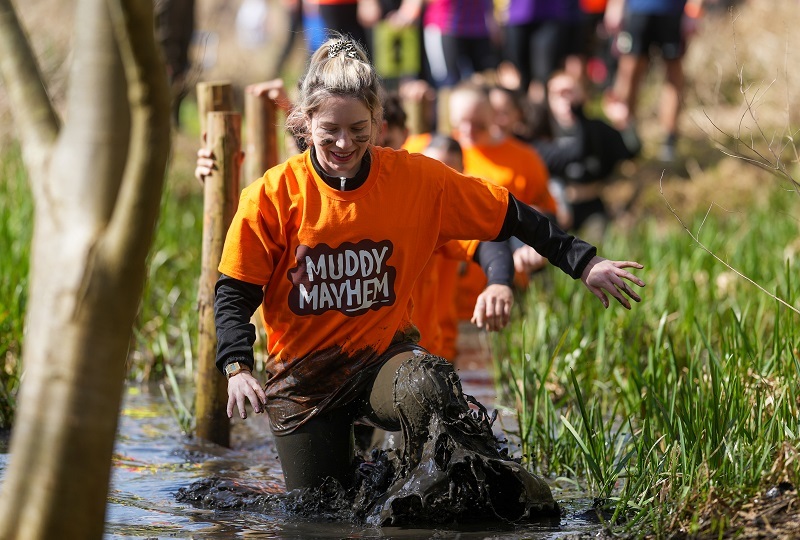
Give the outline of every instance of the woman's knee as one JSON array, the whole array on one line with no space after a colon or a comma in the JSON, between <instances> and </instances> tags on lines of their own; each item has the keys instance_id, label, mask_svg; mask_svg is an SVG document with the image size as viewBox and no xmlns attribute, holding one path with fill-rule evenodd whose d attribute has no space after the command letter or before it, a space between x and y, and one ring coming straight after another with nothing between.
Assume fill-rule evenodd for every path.
<instances>
[{"instance_id":1,"label":"woman's knee","mask_svg":"<svg viewBox=\"0 0 800 540\"><path fill-rule=\"evenodd\" d=\"M365 414L372 422L389 431L396 431L400 429L400 424L395 405L395 382L400 366L420 353L419 351L407 351L396 355L388 360L382 367L376 377L369 395L369 407Z\"/></svg>"},{"instance_id":2,"label":"woman's knee","mask_svg":"<svg viewBox=\"0 0 800 540\"><path fill-rule=\"evenodd\" d=\"M432 411L443 411L455 396L454 385L460 384L451 363L443 358L430 354L423 350L400 353L387 361L378 374L371 390L369 401L370 408L369 419L385 429L397 431L401 426L401 416L413 419L414 423L427 421Z\"/></svg>"},{"instance_id":3,"label":"woman's knee","mask_svg":"<svg viewBox=\"0 0 800 540\"><path fill-rule=\"evenodd\" d=\"M462 403L459 379L451 363L440 357L428 354L422 354L409 359L402 363L397 369L394 386L394 395L395 407L399 414L408 422L416 426L427 425L433 414L445 415L447 411L455 405L460 407Z\"/></svg>"}]
</instances>

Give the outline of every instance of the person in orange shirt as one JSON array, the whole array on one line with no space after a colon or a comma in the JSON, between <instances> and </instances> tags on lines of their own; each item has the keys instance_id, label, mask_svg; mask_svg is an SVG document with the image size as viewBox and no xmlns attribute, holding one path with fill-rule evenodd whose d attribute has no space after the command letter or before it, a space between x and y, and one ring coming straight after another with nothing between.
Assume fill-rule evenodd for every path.
<instances>
[{"instance_id":1,"label":"person in orange shirt","mask_svg":"<svg viewBox=\"0 0 800 540\"><path fill-rule=\"evenodd\" d=\"M513 137L506 135L494 125L492 106L487 89L471 83L465 83L455 87L450 96L450 120L454 135L464 150L464 174L482 178L492 183L506 188L520 201L532 206L549 217L554 216L557 210L556 202L550 193L548 187L549 176L546 166L534 149ZM459 279L456 301L459 318L463 320L470 318L472 305L486 284L486 277L477 265L468 264L465 272ZM544 267L547 261L531 247L520 243L511 243L519 283L525 286L528 273Z\"/></svg>"},{"instance_id":2,"label":"person in orange shirt","mask_svg":"<svg viewBox=\"0 0 800 540\"><path fill-rule=\"evenodd\" d=\"M451 361L455 359L458 321L453 301L456 287L458 267L466 261L474 261L479 264L484 274L493 273L486 278L487 286L477 297L473 309L470 321L492 332L506 326L509 320L513 295L511 290L513 262L508 246L498 245L483 245L476 241L452 241L435 252L415 284L412 296L414 303L413 322L420 332L419 344L431 353ZM460 144L452 138L438 134L427 133L409 136L404 109L397 93L384 96L384 121L378 145L415 153L420 153L442 162L459 172L463 171L463 158ZM488 304L493 304L488 308L503 315L499 319L492 317L485 321L481 314ZM495 287L489 294L483 295L489 287Z\"/></svg>"},{"instance_id":3,"label":"person in orange shirt","mask_svg":"<svg viewBox=\"0 0 800 540\"><path fill-rule=\"evenodd\" d=\"M309 142L307 150L274 167L243 190L225 241L215 299L218 369L228 377L228 416L236 409L246 419L248 403L256 413L267 412L288 489L315 487L330 477L349 487L356 480L352 432L354 420L364 417L383 429L404 431L404 447L393 485L405 486L420 465L423 447L432 425L507 473L526 509L557 507L545 482L504 458L494 440L489 419L473 415L451 365L420 348L411 317L411 289L435 249L453 239L504 241L513 235L532 245L553 264L582 283L608 307L610 295L627 308L640 298L628 283L645 286L628 268L643 268L638 262L609 260L598 256L594 247L552 225L547 218L499 186L460 173L426 156L375 146L382 118L380 81L357 42L334 37L313 54L301 82L298 99L286 122L293 133ZM252 370L255 332L249 319L259 307L267 336L266 382L263 386ZM201 179L213 172L213 155L198 161L196 175Z\"/></svg>"},{"instance_id":4,"label":"person in orange shirt","mask_svg":"<svg viewBox=\"0 0 800 540\"><path fill-rule=\"evenodd\" d=\"M420 345L430 352L451 361L455 360L458 331L458 319L453 299L456 291L458 268L466 261L478 261L488 283L476 299L470 321L479 327L492 331L507 326L513 301L513 258L506 242L475 242L451 241L433 254L414 287L413 297L415 302L413 319L421 334ZM457 171L463 171L463 157L460 144L450 137L433 133L422 154L442 162ZM492 313L501 313L502 317L489 319L489 324L484 324L481 315L487 308ZM487 307L486 302L494 303Z\"/></svg>"}]
</instances>

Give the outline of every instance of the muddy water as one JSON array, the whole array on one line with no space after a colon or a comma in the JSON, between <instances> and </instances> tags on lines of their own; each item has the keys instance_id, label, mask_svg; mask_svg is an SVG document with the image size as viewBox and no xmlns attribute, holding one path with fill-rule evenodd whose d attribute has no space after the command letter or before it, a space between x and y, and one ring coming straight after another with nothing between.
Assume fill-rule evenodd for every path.
<instances>
[{"instance_id":1,"label":"muddy water","mask_svg":"<svg viewBox=\"0 0 800 540\"><path fill-rule=\"evenodd\" d=\"M176 500L177 491L205 478L222 478L246 488L277 494L283 491L282 475L264 417L256 416L245 421L235 420L232 427L232 450L182 438L158 390L131 388L126 393L114 455L114 465L106 521L106 539L163 538L224 539L239 538L283 539L400 538L506 539L510 540L560 538L596 532L602 527L592 515L590 500L554 490L554 495L563 510L561 519L501 527L496 525L423 529L392 527L374 527L321 520L301 519L275 506L268 513L202 509ZM493 397L492 385L487 372L481 369L460 369L464 390L489 403ZM0 476L4 471L8 456L0 452ZM512 418L501 418L503 425L513 424Z\"/></svg>"}]
</instances>

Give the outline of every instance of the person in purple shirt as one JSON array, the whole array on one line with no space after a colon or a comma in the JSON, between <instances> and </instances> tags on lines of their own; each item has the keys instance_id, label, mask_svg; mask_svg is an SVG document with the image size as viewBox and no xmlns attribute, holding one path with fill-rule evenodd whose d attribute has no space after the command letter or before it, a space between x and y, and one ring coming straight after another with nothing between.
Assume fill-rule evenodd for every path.
<instances>
[{"instance_id":1,"label":"person in purple shirt","mask_svg":"<svg viewBox=\"0 0 800 540\"><path fill-rule=\"evenodd\" d=\"M682 63L688 34L694 29L694 22L701 12L702 0L665 0L609 0L604 21L609 32L616 35L616 47L620 55L616 76L611 92L606 97L604 104L605 113L618 129L635 128L637 100L641 84L648 67L651 53L654 48L660 49L666 72L659 105L659 118L664 134L659 158L668 163L675 159L678 134L678 120L684 83Z\"/></svg>"},{"instance_id":2,"label":"person in purple shirt","mask_svg":"<svg viewBox=\"0 0 800 540\"><path fill-rule=\"evenodd\" d=\"M475 73L496 69L499 61L496 44L499 38L499 30L494 19L492 0L429 0L425 6L423 31L424 45L434 87L451 87Z\"/></svg>"}]
</instances>

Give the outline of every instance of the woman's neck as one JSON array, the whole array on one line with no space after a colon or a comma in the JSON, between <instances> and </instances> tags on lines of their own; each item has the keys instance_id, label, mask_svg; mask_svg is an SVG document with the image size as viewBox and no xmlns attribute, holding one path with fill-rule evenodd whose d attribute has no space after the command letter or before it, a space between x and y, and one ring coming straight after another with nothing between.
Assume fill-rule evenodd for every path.
<instances>
[{"instance_id":1,"label":"woman's neck","mask_svg":"<svg viewBox=\"0 0 800 540\"><path fill-rule=\"evenodd\" d=\"M363 157L359 169L353 177L349 178L341 176L330 175L323 169L316 156L313 144L310 149L312 165L317 173L328 186L339 191L352 191L363 185L369 175L371 163L371 154L368 150Z\"/></svg>"}]
</instances>

